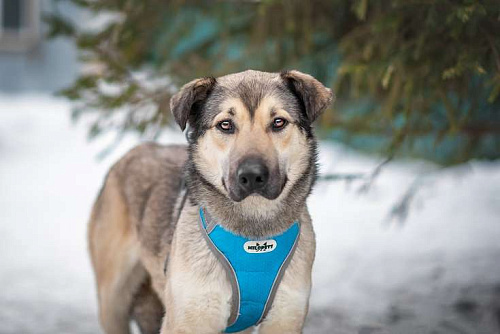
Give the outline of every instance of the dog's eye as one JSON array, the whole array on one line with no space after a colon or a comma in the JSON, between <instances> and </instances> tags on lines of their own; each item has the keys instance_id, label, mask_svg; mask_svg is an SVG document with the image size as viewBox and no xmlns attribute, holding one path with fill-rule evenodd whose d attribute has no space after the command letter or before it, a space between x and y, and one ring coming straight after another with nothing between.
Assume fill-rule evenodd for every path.
<instances>
[{"instance_id":1,"label":"dog's eye","mask_svg":"<svg viewBox=\"0 0 500 334\"><path fill-rule=\"evenodd\" d=\"M285 119L281 118L275 118L273 121L272 128L274 131L278 131L282 129L286 126L288 122Z\"/></svg>"},{"instance_id":2,"label":"dog's eye","mask_svg":"<svg viewBox=\"0 0 500 334\"><path fill-rule=\"evenodd\" d=\"M223 120L217 124L218 129L222 131L223 132L229 133L233 133L234 131L234 126L231 120Z\"/></svg>"}]
</instances>

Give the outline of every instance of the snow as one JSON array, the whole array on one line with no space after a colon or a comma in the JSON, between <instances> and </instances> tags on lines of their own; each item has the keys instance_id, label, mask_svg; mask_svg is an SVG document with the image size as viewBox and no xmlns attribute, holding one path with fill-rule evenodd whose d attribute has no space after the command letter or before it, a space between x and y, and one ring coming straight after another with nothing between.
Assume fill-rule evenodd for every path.
<instances>
[{"instance_id":1,"label":"snow","mask_svg":"<svg viewBox=\"0 0 500 334\"><path fill-rule=\"evenodd\" d=\"M310 310L305 333L496 333L500 330L500 162L477 161L445 170L421 161L397 161L388 164L367 192L359 193L363 181L319 182L309 200L318 242ZM97 156L113 140L111 135L89 143L86 139L86 121L73 125L69 118L69 105L66 101L43 95L0 95L0 285L0 333L99 333L94 283L87 252L86 225L91 206L107 170L115 160L140 140L130 135L107 157L98 162ZM380 161L379 157L364 155L332 143L322 143L320 157L323 173L370 173ZM417 178L423 181L411 203L409 215L404 223L388 219L390 211ZM180 131L168 130L160 141L165 143L185 141Z\"/></svg>"}]
</instances>

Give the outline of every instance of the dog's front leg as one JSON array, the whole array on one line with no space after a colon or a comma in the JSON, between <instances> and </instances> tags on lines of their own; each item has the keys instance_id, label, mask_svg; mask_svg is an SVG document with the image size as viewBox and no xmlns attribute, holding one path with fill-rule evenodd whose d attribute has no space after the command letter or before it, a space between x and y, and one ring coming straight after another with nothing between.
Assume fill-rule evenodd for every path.
<instances>
[{"instance_id":1,"label":"dog's front leg","mask_svg":"<svg viewBox=\"0 0 500 334\"><path fill-rule=\"evenodd\" d=\"M221 333L227 325L227 320L229 316L230 310L229 300L231 295L230 289L223 294L224 286L219 282L214 282L206 278L201 279L188 272L178 272L171 275L167 284L166 299L165 307L166 311L161 331L162 334L178 334L182 333L191 334L212 334Z\"/></svg>"},{"instance_id":2,"label":"dog's front leg","mask_svg":"<svg viewBox=\"0 0 500 334\"><path fill-rule=\"evenodd\" d=\"M290 290L286 287L282 286L281 289L278 293L271 309L266 318L259 327L259 334L273 334L278 333L297 334L302 333L305 318L307 314L309 293L310 289L306 287L302 290Z\"/></svg>"},{"instance_id":3,"label":"dog's front leg","mask_svg":"<svg viewBox=\"0 0 500 334\"><path fill-rule=\"evenodd\" d=\"M272 306L269 312L259 328L259 334L273 334L278 333L297 334L302 333L305 319L308 311L311 288L311 278L312 264L314 256L315 243L311 237L313 233L310 225L304 225L297 249L278 289Z\"/></svg>"},{"instance_id":4,"label":"dog's front leg","mask_svg":"<svg viewBox=\"0 0 500 334\"><path fill-rule=\"evenodd\" d=\"M166 287L164 297L164 302L166 313L162 325L161 334L213 334L220 333L227 327L227 323L230 313L230 302L232 294L231 286L227 278L223 267L207 247L205 240L196 238L196 230L187 235L181 229L174 238L167 273Z\"/></svg>"}]
</instances>

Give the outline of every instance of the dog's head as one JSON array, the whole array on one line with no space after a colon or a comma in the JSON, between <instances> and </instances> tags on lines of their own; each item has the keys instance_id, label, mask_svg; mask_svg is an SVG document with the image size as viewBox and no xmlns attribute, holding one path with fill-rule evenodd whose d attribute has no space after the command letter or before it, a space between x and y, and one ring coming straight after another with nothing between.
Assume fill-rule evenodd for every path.
<instances>
[{"instance_id":1,"label":"dog's head","mask_svg":"<svg viewBox=\"0 0 500 334\"><path fill-rule=\"evenodd\" d=\"M258 201L265 204L270 204L284 195L310 167L315 161L315 146L311 125L334 98L332 92L311 76L297 71L270 73L254 71L246 71L217 78L203 78L194 80L184 86L171 100L171 109L176 121L183 131L188 125L191 159L195 169L208 184L233 202L243 204Z\"/></svg>"}]
</instances>

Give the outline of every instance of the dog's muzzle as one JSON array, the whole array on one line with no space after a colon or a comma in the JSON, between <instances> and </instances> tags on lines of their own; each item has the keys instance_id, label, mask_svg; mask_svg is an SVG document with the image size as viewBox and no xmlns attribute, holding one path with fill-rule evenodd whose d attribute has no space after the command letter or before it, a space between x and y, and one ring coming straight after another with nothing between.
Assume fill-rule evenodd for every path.
<instances>
[{"instance_id":1,"label":"dog's muzzle","mask_svg":"<svg viewBox=\"0 0 500 334\"><path fill-rule=\"evenodd\" d=\"M228 190L230 196L234 201L238 202L253 194L257 194L271 200L277 198L281 192L279 172L272 173L264 161L257 157L249 157L240 162L237 167L231 178L230 185Z\"/></svg>"}]
</instances>

